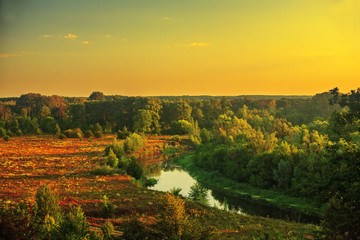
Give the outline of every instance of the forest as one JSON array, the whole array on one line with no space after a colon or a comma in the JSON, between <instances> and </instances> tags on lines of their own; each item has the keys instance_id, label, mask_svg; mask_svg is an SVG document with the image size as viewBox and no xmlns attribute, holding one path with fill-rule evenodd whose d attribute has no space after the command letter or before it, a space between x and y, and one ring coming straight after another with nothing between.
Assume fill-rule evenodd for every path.
<instances>
[{"instance_id":1,"label":"forest","mask_svg":"<svg viewBox=\"0 0 360 240\"><path fill-rule=\"evenodd\" d=\"M115 135L118 140L125 140L123 144L114 143L106 147L107 165L118 173L130 175L139 180L143 173L138 161L130 155L140 149L144 137L172 135L174 139L193 153L192 161L197 167L212 172L216 172L236 182L248 184L253 187L273 190L290 196L304 198L316 204L320 210L316 212L321 218L321 227L324 235L331 239L357 239L360 234L360 88L344 94L336 88L329 91L311 96L297 97L285 96L277 97L249 96L227 97L193 96L173 97L142 97L106 96L101 92L94 92L87 98L48 96L32 93L24 94L17 98L0 98L0 136L6 142L11 142L13 137L36 135L51 135L55 138L68 139L102 138L107 135ZM170 201L170 196L160 201ZM80 218L78 210L72 210Z\"/></svg>"}]
</instances>

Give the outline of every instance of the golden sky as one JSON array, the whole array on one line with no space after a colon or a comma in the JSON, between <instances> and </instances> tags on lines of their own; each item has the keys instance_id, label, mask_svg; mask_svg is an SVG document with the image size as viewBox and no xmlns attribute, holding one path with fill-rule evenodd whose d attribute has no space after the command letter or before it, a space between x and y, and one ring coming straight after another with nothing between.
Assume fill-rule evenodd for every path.
<instances>
[{"instance_id":1,"label":"golden sky","mask_svg":"<svg viewBox=\"0 0 360 240\"><path fill-rule=\"evenodd\" d=\"M18 96L24 93L33 92L49 95L78 96L89 96L92 91L102 91L107 95L114 94L142 96L149 95L229 95L256 94L314 94L338 87L344 92L360 87L360 0L150 0L63 0L59 1L41 0L1 0L0 5L0 97Z\"/></svg>"}]
</instances>

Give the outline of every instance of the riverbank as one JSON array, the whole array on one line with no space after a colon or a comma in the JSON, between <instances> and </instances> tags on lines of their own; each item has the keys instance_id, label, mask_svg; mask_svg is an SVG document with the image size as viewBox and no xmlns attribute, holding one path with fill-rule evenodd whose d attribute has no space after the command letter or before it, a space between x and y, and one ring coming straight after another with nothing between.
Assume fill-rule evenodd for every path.
<instances>
[{"instance_id":1,"label":"riverbank","mask_svg":"<svg viewBox=\"0 0 360 240\"><path fill-rule=\"evenodd\" d=\"M194 162L192 154L185 154L173 160L178 164L197 180L204 185L219 192L236 197L245 199L266 206L278 208L282 210L287 211L290 213L296 211L308 217L314 218L314 222L318 222L324 212L325 206L318 207L315 203L309 201L309 199L293 197L277 191L271 190L267 190L256 188L248 184L236 182L224 176L217 172L210 172L197 167Z\"/></svg>"}]
</instances>

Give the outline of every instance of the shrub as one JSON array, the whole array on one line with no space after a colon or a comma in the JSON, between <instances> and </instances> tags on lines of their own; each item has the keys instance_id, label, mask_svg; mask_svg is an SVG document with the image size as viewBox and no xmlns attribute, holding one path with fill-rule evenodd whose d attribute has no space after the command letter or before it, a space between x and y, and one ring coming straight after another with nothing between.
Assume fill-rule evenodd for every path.
<instances>
[{"instance_id":1,"label":"shrub","mask_svg":"<svg viewBox=\"0 0 360 240\"><path fill-rule=\"evenodd\" d=\"M112 144L108 145L105 149L105 155L108 156L110 151L111 148L116 155L118 159L119 158L125 154L124 147L125 146L121 143L115 140Z\"/></svg>"},{"instance_id":2,"label":"shrub","mask_svg":"<svg viewBox=\"0 0 360 240\"><path fill-rule=\"evenodd\" d=\"M59 139L66 139L67 138L65 134L60 134L59 137Z\"/></svg>"},{"instance_id":3,"label":"shrub","mask_svg":"<svg viewBox=\"0 0 360 240\"><path fill-rule=\"evenodd\" d=\"M160 215L160 221L156 223L156 227L162 235L162 239L167 236L168 237L177 237L180 239L185 231L191 227L188 220L188 216L185 209L185 201L174 195L168 192L166 194L160 195L158 201L159 201Z\"/></svg>"},{"instance_id":4,"label":"shrub","mask_svg":"<svg viewBox=\"0 0 360 240\"><path fill-rule=\"evenodd\" d=\"M114 232L114 225L110 222L112 221L107 221L101 226L101 230L103 235L103 240L111 240L113 239L112 235Z\"/></svg>"},{"instance_id":5,"label":"shrub","mask_svg":"<svg viewBox=\"0 0 360 240\"><path fill-rule=\"evenodd\" d=\"M150 239L149 237L149 233L146 228L146 225L136 218L132 218L131 220L124 223L124 228L122 237L127 240L137 240Z\"/></svg>"},{"instance_id":6,"label":"shrub","mask_svg":"<svg viewBox=\"0 0 360 240\"><path fill-rule=\"evenodd\" d=\"M45 219L45 216L50 216L56 219L59 217L60 213L59 201L57 197L47 185L43 185L38 188L38 189L35 196L35 210L34 208L35 217L36 221L40 223L44 223Z\"/></svg>"},{"instance_id":7,"label":"shrub","mask_svg":"<svg viewBox=\"0 0 360 240\"><path fill-rule=\"evenodd\" d=\"M72 138L82 138L83 136L83 134L80 128L75 128L77 129L69 129L64 132L64 134L67 136L65 137Z\"/></svg>"},{"instance_id":8,"label":"shrub","mask_svg":"<svg viewBox=\"0 0 360 240\"><path fill-rule=\"evenodd\" d=\"M207 189L200 184L201 183L196 182L195 184L190 187L189 198L190 199L194 201L196 201L206 205L208 204L208 189Z\"/></svg>"},{"instance_id":9,"label":"shrub","mask_svg":"<svg viewBox=\"0 0 360 240\"><path fill-rule=\"evenodd\" d=\"M128 174L138 180L142 177L143 177L143 171L142 167L139 162L135 159L132 159L127 168L126 171Z\"/></svg>"},{"instance_id":10,"label":"shrub","mask_svg":"<svg viewBox=\"0 0 360 240\"><path fill-rule=\"evenodd\" d=\"M143 147L143 140L141 136L135 133L134 133L127 137L124 143L124 149L126 153L131 153L140 149Z\"/></svg>"},{"instance_id":11,"label":"shrub","mask_svg":"<svg viewBox=\"0 0 360 240\"><path fill-rule=\"evenodd\" d=\"M170 193L174 195L175 196L180 196L180 192L182 191L182 188L172 187L174 188L170 189Z\"/></svg>"},{"instance_id":12,"label":"shrub","mask_svg":"<svg viewBox=\"0 0 360 240\"><path fill-rule=\"evenodd\" d=\"M4 128L0 127L0 137L5 137L6 135L6 130Z\"/></svg>"},{"instance_id":13,"label":"shrub","mask_svg":"<svg viewBox=\"0 0 360 240\"><path fill-rule=\"evenodd\" d=\"M103 175L101 176L109 175L113 173L113 169L110 166L106 165L104 166L98 167L92 170L91 173L95 175Z\"/></svg>"},{"instance_id":14,"label":"shrub","mask_svg":"<svg viewBox=\"0 0 360 240\"><path fill-rule=\"evenodd\" d=\"M87 222L83 212L80 206L78 207L70 206L70 211L62 216L60 220L58 226L55 222L50 229L49 238L53 240L76 239L90 239L90 234L89 225Z\"/></svg>"},{"instance_id":15,"label":"shrub","mask_svg":"<svg viewBox=\"0 0 360 240\"><path fill-rule=\"evenodd\" d=\"M111 149L110 148L107 160L107 163L106 164L111 167L113 168L118 166L118 159L113 150Z\"/></svg>"},{"instance_id":16,"label":"shrub","mask_svg":"<svg viewBox=\"0 0 360 240\"><path fill-rule=\"evenodd\" d=\"M8 135L7 135L2 138L6 141L8 141L12 138Z\"/></svg>"},{"instance_id":17,"label":"shrub","mask_svg":"<svg viewBox=\"0 0 360 240\"><path fill-rule=\"evenodd\" d=\"M171 122L170 126L170 130L172 134L184 135L187 134L193 133L194 129L193 125L189 122L185 120L177 120L179 121L175 121Z\"/></svg>"},{"instance_id":18,"label":"shrub","mask_svg":"<svg viewBox=\"0 0 360 240\"><path fill-rule=\"evenodd\" d=\"M36 232L36 228L33 223L33 219L30 208L26 204L19 203L15 208L11 208L7 206L5 207L0 207L0 239L5 240L15 240L13 239L22 240L33 239Z\"/></svg>"},{"instance_id":19,"label":"shrub","mask_svg":"<svg viewBox=\"0 0 360 240\"><path fill-rule=\"evenodd\" d=\"M120 139L126 139L129 135L130 137L130 132L127 130L126 125L121 132L121 130L120 129L117 133L117 138Z\"/></svg>"},{"instance_id":20,"label":"shrub","mask_svg":"<svg viewBox=\"0 0 360 240\"><path fill-rule=\"evenodd\" d=\"M98 138L102 138L103 137L103 133L100 131L95 131L94 133L94 137Z\"/></svg>"},{"instance_id":21,"label":"shrub","mask_svg":"<svg viewBox=\"0 0 360 240\"><path fill-rule=\"evenodd\" d=\"M107 196L105 194L102 199L103 206L102 207L102 211L103 217L108 218L113 217L116 207L113 203L109 201Z\"/></svg>"},{"instance_id":22,"label":"shrub","mask_svg":"<svg viewBox=\"0 0 360 240\"><path fill-rule=\"evenodd\" d=\"M89 129L90 130L85 131L84 135L86 139L87 138L94 137L94 135L93 131Z\"/></svg>"},{"instance_id":23,"label":"shrub","mask_svg":"<svg viewBox=\"0 0 360 240\"><path fill-rule=\"evenodd\" d=\"M204 128L202 130L201 128L200 134L201 142L203 143L207 143L212 141L214 137L212 133L208 130Z\"/></svg>"}]
</instances>

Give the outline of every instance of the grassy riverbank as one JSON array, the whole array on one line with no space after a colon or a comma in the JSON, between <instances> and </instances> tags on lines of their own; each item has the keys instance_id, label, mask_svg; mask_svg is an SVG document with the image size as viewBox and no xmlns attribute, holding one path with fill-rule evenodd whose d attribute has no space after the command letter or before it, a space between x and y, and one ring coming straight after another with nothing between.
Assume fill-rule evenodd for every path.
<instances>
[{"instance_id":1,"label":"grassy riverbank","mask_svg":"<svg viewBox=\"0 0 360 240\"><path fill-rule=\"evenodd\" d=\"M313 216L320 216L323 214L325 206L318 207L315 203L309 201L308 199L293 197L274 190L266 190L257 188L245 183L239 183L227 178L219 173L218 172L208 171L196 166L192 154L186 154L176 159L175 162L182 166L193 177L203 184L208 186L220 192L236 197L240 197L266 205L276 207L282 210L295 210Z\"/></svg>"}]
</instances>

